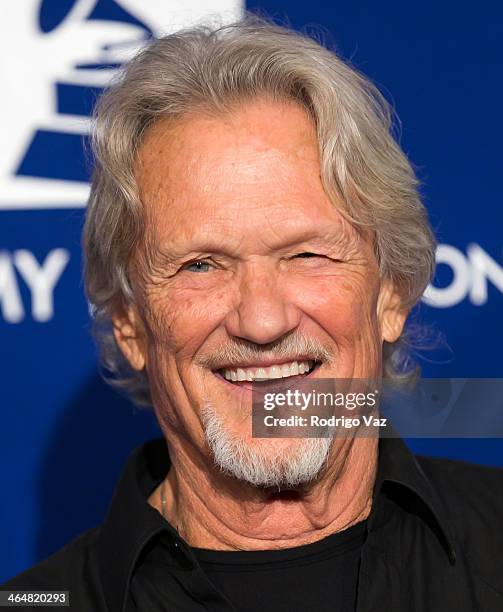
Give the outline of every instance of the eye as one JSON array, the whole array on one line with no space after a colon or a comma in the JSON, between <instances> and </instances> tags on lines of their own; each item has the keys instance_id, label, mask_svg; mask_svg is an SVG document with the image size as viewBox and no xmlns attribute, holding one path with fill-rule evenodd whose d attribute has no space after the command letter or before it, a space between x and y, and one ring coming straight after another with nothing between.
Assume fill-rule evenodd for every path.
<instances>
[{"instance_id":1,"label":"eye","mask_svg":"<svg viewBox=\"0 0 503 612\"><path fill-rule=\"evenodd\" d=\"M343 260L330 257L328 255L312 252L301 252L291 257L292 260L300 259L303 260L307 260L305 265L308 266L307 261L311 261L313 266L315 265L319 267L322 266L329 265L332 263L341 263ZM318 259L320 261L314 261Z\"/></svg>"},{"instance_id":2,"label":"eye","mask_svg":"<svg viewBox=\"0 0 503 612\"><path fill-rule=\"evenodd\" d=\"M211 264L203 260L194 260L196 261L189 262L182 267L182 270L186 270L192 272L198 272L196 273L207 272L211 268Z\"/></svg>"},{"instance_id":3,"label":"eye","mask_svg":"<svg viewBox=\"0 0 503 612\"><path fill-rule=\"evenodd\" d=\"M318 253L307 252L303 252L293 256L296 257L304 258L321 257L325 257L324 255L316 254Z\"/></svg>"}]
</instances>

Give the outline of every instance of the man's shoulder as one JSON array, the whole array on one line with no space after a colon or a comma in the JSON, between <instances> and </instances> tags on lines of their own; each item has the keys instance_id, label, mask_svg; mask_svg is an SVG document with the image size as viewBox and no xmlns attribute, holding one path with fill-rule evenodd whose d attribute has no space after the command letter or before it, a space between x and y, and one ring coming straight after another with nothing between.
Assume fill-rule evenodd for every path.
<instances>
[{"instance_id":1,"label":"man's shoulder","mask_svg":"<svg viewBox=\"0 0 503 612\"><path fill-rule=\"evenodd\" d=\"M444 459L421 456L415 456L445 509L449 524L464 560L480 578L497 588L503 589L503 579L499 569L503 561L503 532L501 525L503 514L503 468L485 466L458 460Z\"/></svg>"},{"instance_id":2,"label":"man's shoulder","mask_svg":"<svg viewBox=\"0 0 503 612\"><path fill-rule=\"evenodd\" d=\"M477 514L482 508L488 519L486 512L493 512L500 523L503 504L503 468L480 465L459 460L439 458L415 455L422 469L440 497L447 510L455 509L457 515L466 513L467 517L473 513Z\"/></svg>"},{"instance_id":3,"label":"man's shoulder","mask_svg":"<svg viewBox=\"0 0 503 612\"><path fill-rule=\"evenodd\" d=\"M18 574L2 585L2 589L33 590L72 590L79 586L79 581L85 579L88 584L92 584L93 574L97 575L92 563L91 556L100 528L96 527L83 532L51 555L30 568Z\"/></svg>"}]
</instances>

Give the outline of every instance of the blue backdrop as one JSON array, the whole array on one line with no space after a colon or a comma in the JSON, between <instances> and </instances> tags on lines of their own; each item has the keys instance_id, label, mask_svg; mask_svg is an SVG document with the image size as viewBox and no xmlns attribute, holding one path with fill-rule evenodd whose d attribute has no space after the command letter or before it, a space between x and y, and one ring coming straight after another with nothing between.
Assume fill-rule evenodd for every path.
<instances>
[{"instance_id":1,"label":"blue backdrop","mask_svg":"<svg viewBox=\"0 0 503 612\"><path fill-rule=\"evenodd\" d=\"M159 432L151 416L134 409L105 385L97 376L95 351L90 337L87 305L82 292L80 240L89 169L83 151L93 101L115 69L132 54L145 37L187 25L210 11L226 12L228 20L241 13L241 2L230 0L186 1L184 5L166 0L25 0L9 1L0 8L2 142L0 148L0 316L2 372L0 470L0 583L46 556L77 534L101 521L123 462L132 448ZM289 21L293 27L322 26L329 44L375 81L395 107L402 121L401 143L422 179L424 197L439 239L438 270L434 285L427 290L417 316L444 334L446 345L420 359L426 376L503 377L501 356L503 289L501 142L503 7L493 2L440 3L430 0L419 3L331 2L266 0L246 6ZM502 466L503 440L409 441L417 451Z\"/></svg>"}]
</instances>

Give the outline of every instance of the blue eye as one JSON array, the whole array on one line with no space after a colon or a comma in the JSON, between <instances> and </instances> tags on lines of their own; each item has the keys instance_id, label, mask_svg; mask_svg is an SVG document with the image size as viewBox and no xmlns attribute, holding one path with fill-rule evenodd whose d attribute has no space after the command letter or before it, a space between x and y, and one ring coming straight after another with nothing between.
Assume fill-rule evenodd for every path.
<instances>
[{"instance_id":1,"label":"blue eye","mask_svg":"<svg viewBox=\"0 0 503 612\"><path fill-rule=\"evenodd\" d=\"M198 260L187 264L186 270L194 272L205 272L209 271L210 264L201 260ZM202 267L206 266L206 268Z\"/></svg>"}]
</instances>

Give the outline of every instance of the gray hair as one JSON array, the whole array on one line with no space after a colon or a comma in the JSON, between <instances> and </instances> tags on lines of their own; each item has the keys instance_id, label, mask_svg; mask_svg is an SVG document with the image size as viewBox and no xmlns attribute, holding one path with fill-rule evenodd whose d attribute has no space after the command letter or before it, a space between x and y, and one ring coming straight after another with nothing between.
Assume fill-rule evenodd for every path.
<instances>
[{"instance_id":1,"label":"gray hair","mask_svg":"<svg viewBox=\"0 0 503 612\"><path fill-rule=\"evenodd\" d=\"M419 184L409 161L394 138L395 116L392 108L374 84L329 49L308 36L249 14L241 21L220 27L200 26L176 32L152 41L132 60L101 98L96 106L91 140L95 165L83 236L85 263L85 286L104 369L113 375L107 380L127 392L136 405L152 405L146 370L137 372L130 367L114 339L110 317L120 306L134 301L127 271L131 256L144 237L145 218L134 176L134 165L138 148L148 127L161 118L177 118L194 111L225 112L234 104L265 95L280 100L293 100L306 109L316 126L320 152L323 185L332 202L343 202L343 213L354 225L373 229L375 253L382 278L391 280L399 290L405 308L409 309L418 302L433 274L436 242L418 192ZM417 373L410 359L406 329L397 342L385 343L383 351L383 377L395 381Z\"/></svg>"}]
</instances>

